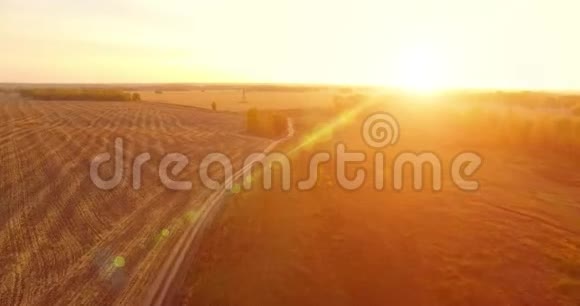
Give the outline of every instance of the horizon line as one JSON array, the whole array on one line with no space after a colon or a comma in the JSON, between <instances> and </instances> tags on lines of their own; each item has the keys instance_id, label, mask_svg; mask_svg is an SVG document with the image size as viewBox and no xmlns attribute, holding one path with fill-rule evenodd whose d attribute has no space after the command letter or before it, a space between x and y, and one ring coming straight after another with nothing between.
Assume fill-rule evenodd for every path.
<instances>
[{"instance_id":1,"label":"horizon line","mask_svg":"<svg viewBox=\"0 0 580 306\"><path fill-rule=\"evenodd\" d=\"M308 83L296 82L237 82L233 81L223 82L113 82L35 82L37 81L28 82L8 81L10 82L1 81L0 86L29 85L94 85L117 86L129 85L136 86L175 85L188 86L209 86L213 85L226 86L228 85L235 86L243 85L248 86L276 86L299 87L358 87L380 89L398 91L415 91L408 88L393 86L364 83L318 83L312 82ZM573 89L569 88L536 88L496 87L461 87L449 87L437 88L429 91L436 93L440 93L462 91L483 91L516 92L532 92L555 93L580 93L580 88Z\"/></svg>"}]
</instances>

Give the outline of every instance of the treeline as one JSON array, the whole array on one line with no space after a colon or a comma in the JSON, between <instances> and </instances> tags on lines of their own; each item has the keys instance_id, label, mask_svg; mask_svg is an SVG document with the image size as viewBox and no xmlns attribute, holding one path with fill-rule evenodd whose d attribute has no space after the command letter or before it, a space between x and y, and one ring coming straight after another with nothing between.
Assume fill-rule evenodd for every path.
<instances>
[{"instance_id":1,"label":"treeline","mask_svg":"<svg viewBox=\"0 0 580 306\"><path fill-rule=\"evenodd\" d=\"M341 94L337 94L333 96L333 101L334 111L338 113L342 112L355 107L359 104L363 102L368 99L368 96L363 94L359 94L348 92L343 92L347 90L345 88Z\"/></svg>"},{"instance_id":2,"label":"treeline","mask_svg":"<svg viewBox=\"0 0 580 306\"><path fill-rule=\"evenodd\" d=\"M287 131L287 118L283 115L273 111L259 110L253 108L248 110L246 116L246 121L247 131L252 134L263 137L276 137L283 136Z\"/></svg>"},{"instance_id":3,"label":"treeline","mask_svg":"<svg viewBox=\"0 0 580 306\"><path fill-rule=\"evenodd\" d=\"M540 92L531 92L527 91L517 92L506 92L498 91L496 92L466 93L449 93L443 97L444 100L462 103L468 102L477 104L478 103L483 105L496 104L510 106L519 106L533 109L538 108L572 108L580 104L580 96L573 94L548 93Z\"/></svg>"},{"instance_id":4,"label":"treeline","mask_svg":"<svg viewBox=\"0 0 580 306\"><path fill-rule=\"evenodd\" d=\"M22 97L39 100L57 100L72 101L70 100L79 101L140 101L140 96L137 92L133 94L116 89L102 88L27 88L25 89L21 89L19 92Z\"/></svg>"},{"instance_id":5,"label":"treeline","mask_svg":"<svg viewBox=\"0 0 580 306\"><path fill-rule=\"evenodd\" d=\"M507 147L525 148L564 153L568 153L580 160L580 118L571 116L548 114L529 115L511 111L502 113L495 110L485 110L479 107L474 107L468 111L456 114L455 118L448 118L449 122L455 121L461 129L473 136L472 138L480 142Z\"/></svg>"}]
</instances>

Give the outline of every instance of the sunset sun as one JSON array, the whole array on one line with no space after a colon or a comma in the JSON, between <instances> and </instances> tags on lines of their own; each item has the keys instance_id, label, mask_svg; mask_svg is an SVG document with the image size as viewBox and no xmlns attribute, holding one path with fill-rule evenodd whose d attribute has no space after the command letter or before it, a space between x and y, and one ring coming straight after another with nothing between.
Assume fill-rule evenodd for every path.
<instances>
[{"instance_id":1,"label":"sunset sun","mask_svg":"<svg viewBox=\"0 0 580 306\"><path fill-rule=\"evenodd\" d=\"M419 94L431 93L443 89L449 82L449 64L444 62L442 54L431 48L424 46L407 49L398 57L396 65L395 86L407 91Z\"/></svg>"}]
</instances>

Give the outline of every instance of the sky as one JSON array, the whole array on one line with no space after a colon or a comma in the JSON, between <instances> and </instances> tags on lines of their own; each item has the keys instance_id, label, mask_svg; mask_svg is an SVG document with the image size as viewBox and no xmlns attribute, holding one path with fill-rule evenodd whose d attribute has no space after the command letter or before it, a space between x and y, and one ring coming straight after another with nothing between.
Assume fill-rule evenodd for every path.
<instances>
[{"instance_id":1,"label":"sky","mask_svg":"<svg viewBox=\"0 0 580 306\"><path fill-rule=\"evenodd\" d=\"M408 0L399 1L377 0L295 0L289 1L267 0L102 0L98 1L64 0L0 0L0 82L97 83L178 82L364 84L393 87L446 88L580 89L580 0Z\"/></svg>"}]
</instances>

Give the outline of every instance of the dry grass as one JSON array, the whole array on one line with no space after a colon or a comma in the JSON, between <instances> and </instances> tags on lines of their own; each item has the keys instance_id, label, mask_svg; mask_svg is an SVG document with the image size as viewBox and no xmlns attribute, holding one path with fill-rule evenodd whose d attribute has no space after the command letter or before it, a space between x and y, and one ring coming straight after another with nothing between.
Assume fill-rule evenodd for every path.
<instances>
[{"instance_id":1,"label":"dry grass","mask_svg":"<svg viewBox=\"0 0 580 306\"><path fill-rule=\"evenodd\" d=\"M577 222L580 209L580 177L567 156L550 151L541 156L531 155L517 146L506 146L494 140L495 132L486 139L488 123L477 129L466 131L476 119L486 117L475 111L466 116L467 122L459 122L428 105L410 108L384 104L376 108L394 113L402 128L398 145L385 149L390 161L400 151L436 151L447 168L450 158L462 150L474 150L485 158L484 164L475 177L482 184L478 192L461 192L445 177L443 192L405 190L397 193L388 187L383 191L376 191L370 182L357 192L346 191L337 186L333 160L319 168L319 181L314 190L285 192L277 188L267 193L259 188L235 195L226 204L226 209L202 244L196 263L184 271L185 287L176 297L176 302L206 305L386 305L577 305L580 301L578 294L580 247L580 227ZM310 155L322 150L332 152L335 142L345 142L351 151L376 152L360 142L360 121L352 121L333 131L333 137L321 140L295 154L292 163L296 180L305 178ZM372 174L372 162L368 161L356 164ZM297 144L288 144L285 150L292 150ZM298 134L296 142L306 136Z\"/></svg>"},{"instance_id":2,"label":"dry grass","mask_svg":"<svg viewBox=\"0 0 580 306\"><path fill-rule=\"evenodd\" d=\"M0 155L2 166L0 175L0 305L60 303L64 304L137 303L146 292L166 254L186 223L195 221L197 205L209 192L199 184L194 167L207 152L220 150L236 160L267 145L267 140L237 134L245 129L242 115L215 113L177 105L131 102L48 102L19 100L16 95L0 96ZM115 136L124 137L124 183L109 192L96 189L89 177L89 162L96 154L107 151L112 153ZM181 152L191 161L180 177L195 182L192 192L172 192L162 186L157 174L157 168L163 155L170 152ZM136 192L130 187L132 159L141 152L149 152L153 159L143 167L143 187Z\"/></svg>"},{"instance_id":3,"label":"dry grass","mask_svg":"<svg viewBox=\"0 0 580 306\"><path fill-rule=\"evenodd\" d=\"M437 103L372 98L374 110L388 111L396 116L401 126L400 143L386 151L389 159L399 151L436 151L446 164L458 151L475 150L486 159L477 176L482 188L474 193L458 192L450 182L444 182L444 192L378 191L366 185L358 192L348 192L337 187L332 162L322 166L317 186L312 192L250 191L233 195L202 245L197 263L183 269L185 285L177 299L194 304L279 305L427 304L456 305L576 305L579 301L580 227L578 223L580 178L576 170L580 122L559 108L568 107L572 100L559 101L557 110L543 108L550 99L539 95L531 103L514 101L526 109L504 105ZM197 204L208 192L199 186L193 166L207 151L219 150L240 159L266 145L263 139L237 134L245 130L243 115L208 111L183 106L210 108L214 100L219 110L239 112L249 109L303 109L283 112L296 120L296 141L280 149L289 151L313 136L306 129L322 129L324 116L333 112L335 91L287 92L247 92L248 103L241 103L240 91L139 91L144 102L47 102L21 101L11 94L0 103L0 155L3 168L0 178L0 304L48 304L137 303L148 288L169 249L187 222L195 222ZM110 150L115 136L126 137L126 171L130 171L128 161L141 152L149 151L154 159L144 167L144 189L135 192L128 186L130 174L122 186L108 192L95 189L88 176L88 162L93 155ZM332 131L292 155L296 179L305 177L310 155L319 150L332 151L336 142L346 142L349 150L375 151L361 144L359 117ZM183 174L195 182L194 192L172 192L159 185L154 164L167 152L183 152L193 161ZM370 173L369 163L362 165Z\"/></svg>"}]
</instances>

